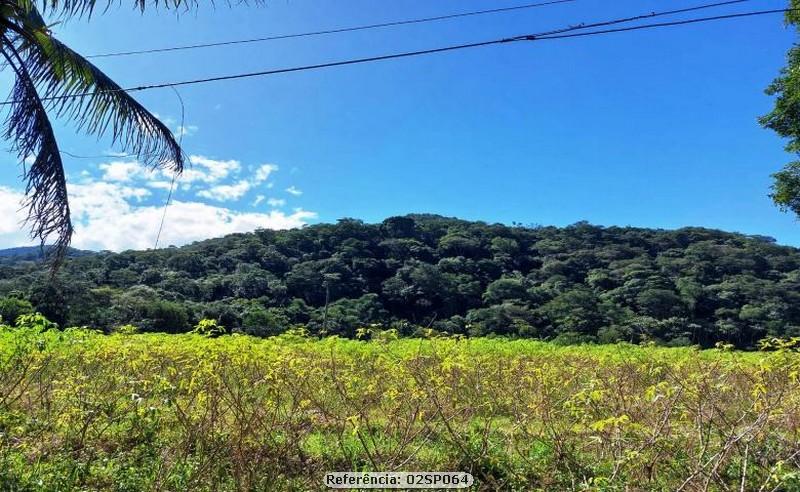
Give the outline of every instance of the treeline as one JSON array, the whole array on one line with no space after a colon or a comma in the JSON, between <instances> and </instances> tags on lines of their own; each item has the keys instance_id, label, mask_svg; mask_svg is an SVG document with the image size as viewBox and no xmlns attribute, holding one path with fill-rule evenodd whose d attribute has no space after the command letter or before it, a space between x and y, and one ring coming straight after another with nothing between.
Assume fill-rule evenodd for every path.
<instances>
[{"instance_id":1,"label":"treeline","mask_svg":"<svg viewBox=\"0 0 800 492\"><path fill-rule=\"evenodd\" d=\"M294 325L303 325L313 333L353 337L359 328L377 325L411 335L425 329L476 336L493 335L554 339L563 342L653 341L671 345L730 343L746 349L765 336L800 336L800 249L777 245L772 239L697 228L666 230L596 226L581 222L564 228L507 226L427 215L408 215L373 224L351 219L292 230L236 234L179 248L94 254L70 259L52 282L40 262L22 261L0 264L0 315L7 320L34 309L63 326L90 326L108 330L129 323L144 331L184 332L203 318L215 319L229 330L264 336L279 333Z\"/></svg>"}]
</instances>

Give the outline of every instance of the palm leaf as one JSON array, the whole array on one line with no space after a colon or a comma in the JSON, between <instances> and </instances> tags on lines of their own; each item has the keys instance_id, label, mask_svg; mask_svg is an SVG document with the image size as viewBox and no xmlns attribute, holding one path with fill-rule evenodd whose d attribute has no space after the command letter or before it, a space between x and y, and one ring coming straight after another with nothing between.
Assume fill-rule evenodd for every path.
<instances>
[{"instance_id":1,"label":"palm leaf","mask_svg":"<svg viewBox=\"0 0 800 492\"><path fill-rule=\"evenodd\" d=\"M143 163L156 167L167 167L179 174L183 169L184 157L180 146L169 129L95 66L53 37L30 0L0 1L4 16L0 20L3 53L7 63L13 67L17 76L11 100L12 104L6 121L5 136L13 142L21 159L35 156L31 166L25 173L29 211L28 220L32 225L32 235L45 243L48 238L57 236L55 247L50 250L55 270L64 257L72 235L65 175L56 140L46 110L75 121L80 129L97 136L110 134L113 141L129 152L139 155Z\"/></svg>"},{"instance_id":2,"label":"palm leaf","mask_svg":"<svg viewBox=\"0 0 800 492\"><path fill-rule=\"evenodd\" d=\"M152 167L167 167L178 174L183 171L184 155L171 130L97 67L56 39L45 30L39 29L32 31L29 36L21 40L20 48L31 77L47 107L60 117L66 117L76 122L78 129L97 136L110 135L113 142L127 152L137 154L143 163Z\"/></svg>"},{"instance_id":3,"label":"palm leaf","mask_svg":"<svg viewBox=\"0 0 800 492\"><path fill-rule=\"evenodd\" d=\"M96 136L108 135L127 152L137 154L143 163L152 167L166 167L179 174L183 170L184 156L179 144L168 128L97 67L53 37L37 8L67 17L92 14L97 8L107 8L121 4L122 0L0 0L0 51L6 63L14 69L16 77L5 127L5 137L12 141L21 159L35 156L31 165L25 172L29 212L28 220L33 223L32 235L44 242L53 235L57 235L54 267L63 259L73 231L70 219L65 173L47 111L52 110L57 116L66 117L76 122L79 129ZM198 0L132 0L133 6L143 11L147 7L174 9L194 9L202 3ZM247 3L247 0L226 0L226 4ZM252 4L264 0L252 0Z\"/></svg>"},{"instance_id":4,"label":"palm leaf","mask_svg":"<svg viewBox=\"0 0 800 492\"><path fill-rule=\"evenodd\" d=\"M31 236L39 240L43 246L52 235L57 237L54 247L49 251L54 271L64 258L73 232L68 201L66 178L56 138L43 103L27 70L9 38L2 36L2 54L6 62L16 73L16 79L12 93L13 102L5 121L4 130L4 137L13 142L14 148L22 162L34 155L33 160L25 170L27 204L29 211L27 220L32 226Z\"/></svg>"},{"instance_id":5,"label":"palm leaf","mask_svg":"<svg viewBox=\"0 0 800 492\"><path fill-rule=\"evenodd\" d=\"M113 6L123 4L123 0L38 0L43 13L51 12L68 17L90 15L98 9L107 10ZM131 0L132 5L138 10L143 11L147 8L162 8L170 10L182 10L187 11L192 10L205 3L214 6L215 0L207 0L203 2L199 0ZM262 4L264 0L223 0L219 2L227 5L242 4Z\"/></svg>"}]
</instances>

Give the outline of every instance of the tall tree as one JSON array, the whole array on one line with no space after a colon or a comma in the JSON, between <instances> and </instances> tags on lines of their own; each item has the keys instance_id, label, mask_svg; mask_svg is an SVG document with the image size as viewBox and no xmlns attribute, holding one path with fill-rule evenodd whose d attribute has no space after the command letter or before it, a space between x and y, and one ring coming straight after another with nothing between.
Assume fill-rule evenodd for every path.
<instances>
[{"instance_id":1,"label":"tall tree","mask_svg":"<svg viewBox=\"0 0 800 492\"><path fill-rule=\"evenodd\" d=\"M184 155L171 130L98 68L55 38L42 13L60 19L92 15L97 10L104 10L120 2L113 0L0 0L0 53L3 67L12 71L15 79L9 100L3 104L7 114L4 124L4 136L12 145L24 167L29 222L32 236L43 244L49 239L54 239L53 257L56 266L65 254L73 233L65 173L58 144L50 119L50 115L71 120L79 130L98 137L106 135L124 150L138 156L143 165L168 169L176 173L183 172ZM141 11L146 8L192 9L199 5L199 0L131 0L132 5Z\"/></svg>"},{"instance_id":2,"label":"tall tree","mask_svg":"<svg viewBox=\"0 0 800 492\"><path fill-rule=\"evenodd\" d=\"M775 105L772 111L760 118L760 123L788 140L785 149L789 152L800 155L800 45L796 44L787 53L787 66L781 70L779 75L766 90L767 95L776 96ZM792 211L800 217L800 160L791 162L780 171L773 175L774 180L770 196L778 207L785 211ZM797 29L800 22L800 0L790 0L790 9L786 15L786 23Z\"/></svg>"}]
</instances>

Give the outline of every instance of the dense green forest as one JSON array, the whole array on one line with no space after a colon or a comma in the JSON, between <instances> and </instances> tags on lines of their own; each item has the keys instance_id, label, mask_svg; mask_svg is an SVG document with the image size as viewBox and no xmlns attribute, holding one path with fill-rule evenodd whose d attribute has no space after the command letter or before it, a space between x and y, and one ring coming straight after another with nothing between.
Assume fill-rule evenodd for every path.
<instances>
[{"instance_id":1,"label":"dense green forest","mask_svg":"<svg viewBox=\"0 0 800 492\"><path fill-rule=\"evenodd\" d=\"M777 245L773 239L698 228L667 230L596 226L581 222L564 228L508 226L428 215L408 215L373 224L351 219L286 231L263 230L204 241L178 248L83 255L69 259L53 281L43 264L25 259L0 263L0 313L6 321L34 309L63 326L88 326L110 330L129 323L144 331L185 332L202 318L214 318L229 330L264 336L279 333L294 325L303 325L312 333L355 337L357 329L377 324L409 336L427 330L470 335L499 335L573 342L653 341L670 345L700 344L707 347L721 340L746 349L765 336L800 336L800 249Z\"/></svg>"}]
</instances>

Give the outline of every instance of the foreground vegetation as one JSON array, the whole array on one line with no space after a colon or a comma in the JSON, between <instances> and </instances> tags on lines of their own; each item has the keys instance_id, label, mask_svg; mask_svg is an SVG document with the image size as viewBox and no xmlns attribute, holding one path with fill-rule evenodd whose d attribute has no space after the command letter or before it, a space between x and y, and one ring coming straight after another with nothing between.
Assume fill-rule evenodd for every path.
<instances>
[{"instance_id":1,"label":"foreground vegetation","mask_svg":"<svg viewBox=\"0 0 800 492\"><path fill-rule=\"evenodd\" d=\"M0 259L0 316L9 321L26 312L39 311L62 326L87 326L108 329L131 323L145 331L189 332L200 319L210 318L235 331L263 337L278 334L289 326L302 325L315 334L354 337L357 329L377 322L410 336L421 326L452 334L511 336L575 342L654 341L660 344L713 346L719 341L753 349L760 338L800 336L800 249L776 245L771 239L697 228L686 228L672 231L594 226L583 222L565 228L508 226L426 215L410 215L372 224L350 219L288 231L260 231L214 239L179 248L89 255L69 260L54 283L41 263L19 260L18 255Z\"/></svg>"},{"instance_id":2,"label":"foreground vegetation","mask_svg":"<svg viewBox=\"0 0 800 492\"><path fill-rule=\"evenodd\" d=\"M458 338L396 339L394 332L373 333L370 341L310 338L297 331L266 339L239 335L214 336L213 322L205 334L176 335L120 333L110 336L82 329L55 330L40 316L21 317L18 328L0 327L0 490L24 491L115 490L321 490L324 472L338 470L458 470L472 472L483 490L800 490L800 357L788 351L742 353L723 349L664 348L621 345L562 347L541 342Z\"/></svg>"}]
</instances>

